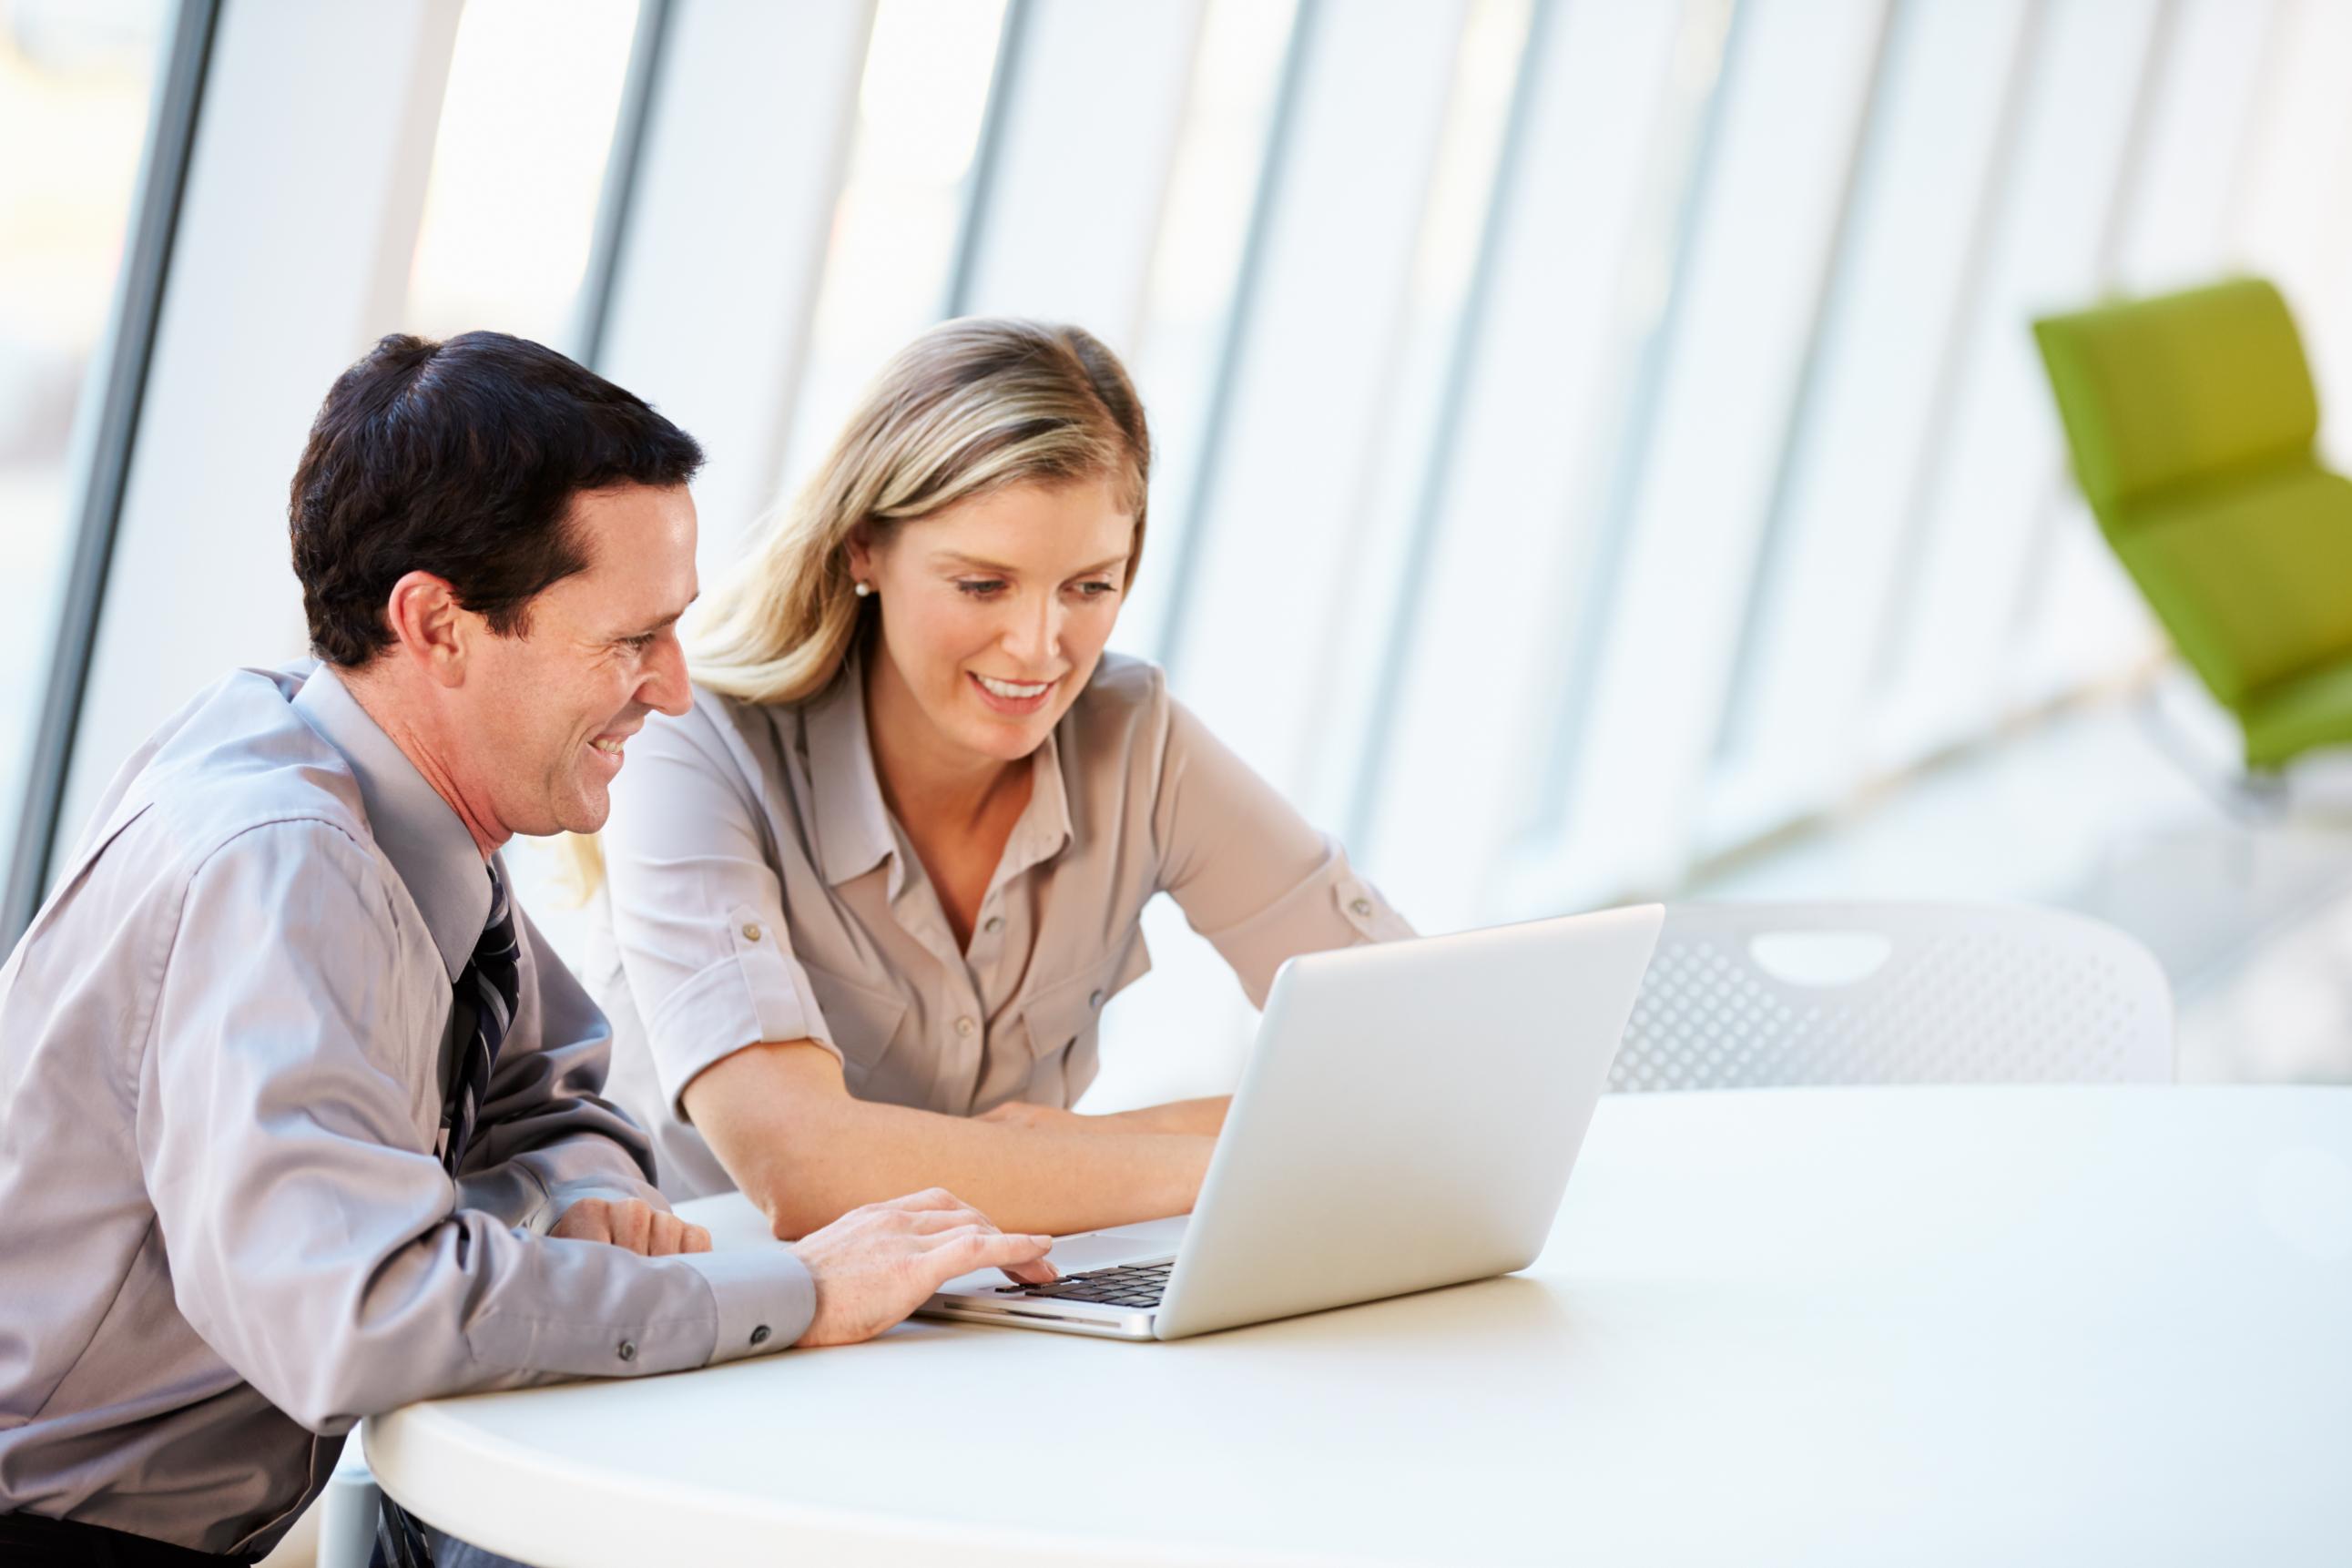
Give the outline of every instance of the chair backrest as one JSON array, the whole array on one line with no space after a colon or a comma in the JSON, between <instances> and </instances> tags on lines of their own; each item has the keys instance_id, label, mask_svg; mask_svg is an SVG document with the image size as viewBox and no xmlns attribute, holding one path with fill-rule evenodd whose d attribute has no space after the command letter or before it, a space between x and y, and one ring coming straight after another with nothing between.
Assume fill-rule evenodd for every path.
<instances>
[{"instance_id":1,"label":"chair backrest","mask_svg":"<svg viewBox=\"0 0 2352 1568\"><path fill-rule=\"evenodd\" d=\"M2120 931L2079 915L2027 906L1767 903L1671 905L1612 1071L1611 1088L1621 1090L1954 1082L2086 1081L2169 1082L2175 1078L2173 1008L2167 977L2146 949Z\"/></svg>"},{"instance_id":2,"label":"chair backrest","mask_svg":"<svg viewBox=\"0 0 2352 1568\"><path fill-rule=\"evenodd\" d=\"M2299 336L2284 300L2269 283L2250 279L2036 321L2033 328L2066 433L2074 473L2106 537L2185 658L2222 704L2234 710L2265 687L2352 653L2352 485L2319 467L2314 453L2319 408Z\"/></svg>"},{"instance_id":3,"label":"chair backrest","mask_svg":"<svg viewBox=\"0 0 2352 1568\"><path fill-rule=\"evenodd\" d=\"M2294 322L2276 289L2261 279L2244 279L2168 295L2117 303L2037 321L2032 324L2073 450L2074 471L2095 511L2110 529L2130 506L2185 485L2310 458L2318 426L2317 399Z\"/></svg>"}]
</instances>

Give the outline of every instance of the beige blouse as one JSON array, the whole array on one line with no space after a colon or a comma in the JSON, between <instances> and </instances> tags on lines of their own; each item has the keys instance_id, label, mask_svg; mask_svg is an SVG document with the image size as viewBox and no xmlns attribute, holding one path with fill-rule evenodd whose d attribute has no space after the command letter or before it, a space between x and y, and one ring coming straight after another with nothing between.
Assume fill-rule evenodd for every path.
<instances>
[{"instance_id":1,"label":"beige blouse","mask_svg":"<svg viewBox=\"0 0 2352 1568\"><path fill-rule=\"evenodd\" d=\"M654 717L631 745L602 842L609 877L586 975L614 1031L609 1093L653 1133L662 1189L675 1199L729 1190L733 1183L684 1116L679 1099L690 1079L716 1061L755 1042L815 1039L840 1057L852 1095L961 1116L1017 1100L1066 1108L1096 1076L1098 1015L1107 1001L1150 970L1139 917L1155 893L1170 892L1261 1006L1276 968L1291 955L1412 934L1342 853L1171 698L1158 666L1111 654L1033 758L1034 785L982 903L968 949L960 951L926 870L883 801L868 742L858 661L816 699L797 707L755 704L699 690L684 718Z\"/></svg>"}]
</instances>

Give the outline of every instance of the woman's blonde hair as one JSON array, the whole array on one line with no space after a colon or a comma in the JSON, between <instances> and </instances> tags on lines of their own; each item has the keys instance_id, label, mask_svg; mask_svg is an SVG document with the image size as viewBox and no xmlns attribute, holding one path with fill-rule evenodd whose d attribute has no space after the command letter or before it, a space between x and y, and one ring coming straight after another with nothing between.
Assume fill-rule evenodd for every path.
<instances>
[{"instance_id":1,"label":"woman's blonde hair","mask_svg":"<svg viewBox=\"0 0 2352 1568\"><path fill-rule=\"evenodd\" d=\"M686 644L695 680L723 694L762 703L798 703L823 692L839 671L862 622L846 552L851 534L863 525L870 536L1007 486L1110 479L1136 521L1127 577L1131 584L1144 533L1150 444L1143 411L1124 369L1108 349L1083 329L1006 319L970 318L946 321L918 337L885 365L819 468L791 506L773 515L692 621Z\"/></svg>"},{"instance_id":2,"label":"woman's blonde hair","mask_svg":"<svg viewBox=\"0 0 2352 1568\"><path fill-rule=\"evenodd\" d=\"M961 501L1013 485L1110 480L1135 519L1126 581L1131 584L1144 541L1150 442L1143 409L1123 365L1099 340L1079 327L998 318L946 321L913 340L883 367L814 475L791 503L770 513L745 555L724 575L688 623L684 641L694 680L722 694L761 703L796 704L823 693L842 669L870 601L856 596L846 546L861 525L870 539ZM577 879L583 896L593 894L603 871L593 839L574 838Z\"/></svg>"}]
</instances>

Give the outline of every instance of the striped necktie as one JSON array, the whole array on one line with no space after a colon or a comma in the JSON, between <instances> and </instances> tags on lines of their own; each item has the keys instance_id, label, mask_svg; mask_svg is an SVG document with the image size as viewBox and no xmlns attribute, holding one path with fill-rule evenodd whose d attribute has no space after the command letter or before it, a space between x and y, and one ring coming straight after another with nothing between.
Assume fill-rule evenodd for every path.
<instances>
[{"instance_id":1,"label":"striped necktie","mask_svg":"<svg viewBox=\"0 0 2352 1568\"><path fill-rule=\"evenodd\" d=\"M519 993L519 954L515 926L507 891L495 868L489 872L493 895L489 918L468 962L455 984L457 1007L467 1019L458 1069L445 1108L443 1120L447 1134L442 1163L452 1176L456 1176L488 1090L492 1069L504 1037L512 1023Z\"/></svg>"}]
</instances>

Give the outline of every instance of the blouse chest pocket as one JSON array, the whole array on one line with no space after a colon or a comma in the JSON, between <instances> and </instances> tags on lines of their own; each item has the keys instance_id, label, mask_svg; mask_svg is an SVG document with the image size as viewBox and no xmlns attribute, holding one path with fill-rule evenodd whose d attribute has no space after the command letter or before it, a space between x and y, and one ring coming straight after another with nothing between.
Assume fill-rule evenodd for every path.
<instances>
[{"instance_id":1,"label":"blouse chest pocket","mask_svg":"<svg viewBox=\"0 0 2352 1568\"><path fill-rule=\"evenodd\" d=\"M1140 932L1136 931L1120 949L1064 980L1055 981L1034 993L1023 1008L1024 1021L1037 1069L1028 1099L1048 1103L1057 1097L1065 1106L1074 1100L1094 1078L1097 1063L1097 1022L1109 999L1150 971L1150 953ZM1050 1081L1059 1068L1060 1093L1055 1097Z\"/></svg>"},{"instance_id":2,"label":"blouse chest pocket","mask_svg":"<svg viewBox=\"0 0 2352 1568\"><path fill-rule=\"evenodd\" d=\"M896 1044L909 1008L904 998L863 985L804 963L803 967L832 1041L842 1056L846 1086L853 1094L865 1099L864 1091Z\"/></svg>"}]
</instances>

